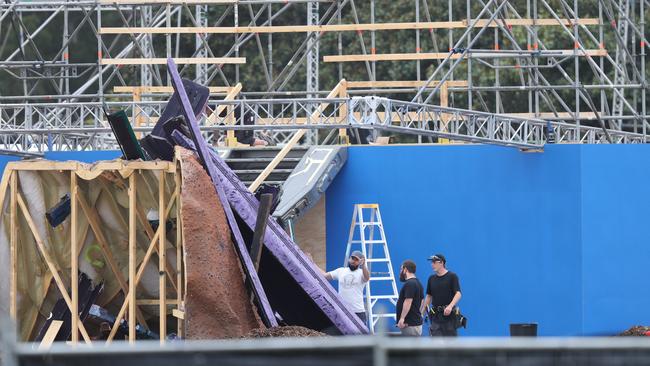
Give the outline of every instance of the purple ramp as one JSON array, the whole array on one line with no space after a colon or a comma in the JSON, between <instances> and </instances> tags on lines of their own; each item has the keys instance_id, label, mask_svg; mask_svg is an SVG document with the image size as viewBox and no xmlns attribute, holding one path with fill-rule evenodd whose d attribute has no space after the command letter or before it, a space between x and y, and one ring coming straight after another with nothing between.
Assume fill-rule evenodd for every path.
<instances>
[{"instance_id":1,"label":"purple ramp","mask_svg":"<svg viewBox=\"0 0 650 366\"><path fill-rule=\"evenodd\" d=\"M250 280L255 294L261 308L261 315L265 324L270 327L278 326L278 324L263 287L255 270L253 264L238 226L231 207L224 191L223 187L219 184L217 170L212 161L209 154L211 150L207 147L199 129L183 84L173 59L169 58L167 62L172 84L176 93L180 99L183 114L190 128L190 132L195 144L199 159L210 176L213 182L218 195L221 201L236 242L236 248L244 266L244 270Z\"/></svg>"},{"instance_id":2,"label":"purple ramp","mask_svg":"<svg viewBox=\"0 0 650 366\"><path fill-rule=\"evenodd\" d=\"M322 275L316 266L288 236L275 220L270 217L264 239L265 246L290 274L297 283L311 298L342 334L364 334L368 333L367 329L357 316L345 307L336 291ZM213 149L208 152L215 167L220 184L224 187L228 200L240 217L250 229L254 230L259 202ZM177 130L171 135L178 144L190 149L194 149L194 144Z\"/></svg>"}]
</instances>

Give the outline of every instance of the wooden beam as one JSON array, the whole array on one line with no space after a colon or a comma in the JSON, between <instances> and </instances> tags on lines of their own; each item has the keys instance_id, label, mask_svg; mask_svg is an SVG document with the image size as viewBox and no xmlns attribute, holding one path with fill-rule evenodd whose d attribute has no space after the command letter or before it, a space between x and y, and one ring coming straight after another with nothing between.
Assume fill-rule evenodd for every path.
<instances>
[{"instance_id":1,"label":"wooden beam","mask_svg":"<svg viewBox=\"0 0 650 366\"><path fill-rule=\"evenodd\" d=\"M175 187L175 193L176 199L175 203L176 211L176 237L177 283L178 284L176 292L177 296L177 307L184 311L183 300L184 295L183 290L185 287L182 277L184 271L182 267L183 263L182 236L181 207L181 181L180 168L174 173ZM181 340L184 336L184 319L178 318L177 323L177 333ZM170 209L173 205L169 205Z\"/></svg>"},{"instance_id":2,"label":"wooden beam","mask_svg":"<svg viewBox=\"0 0 650 366\"><path fill-rule=\"evenodd\" d=\"M354 62L377 61L404 61L423 60L444 59L448 57L450 53L439 52L437 53L403 53L381 54L374 54L361 55L357 54L351 55L336 55L324 56L324 62ZM519 54L499 52L499 51L480 53L468 53L463 58L477 58L481 59L500 58L549 57L567 57L571 56L586 57L607 56L607 50L603 49L594 49L582 51L583 50L540 50L541 54L529 53ZM457 59L461 57L461 54L452 54L450 59Z\"/></svg>"},{"instance_id":3,"label":"wooden beam","mask_svg":"<svg viewBox=\"0 0 650 366\"><path fill-rule=\"evenodd\" d=\"M42 170L65 171L73 170L77 172L77 175L83 179L84 176L100 174L105 171L118 171L127 169L150 170L166 170L170 172L174 172L176 168L172 162L164 161L126 161L121 159L112 161L103 161L91 164L69 161L62 162L58 161L39 160L29 161L11 162L7 164L8 168L14 170Z\"/></svg>"},{"instance_id":4,"label":"wooden beam","mask_svg":"<svg viewBox=\"0 0 650 366\"><path fill-rule=\"evenodd\" d=\"M199 33L208 34L245 34L256 33L260 34L275 33L342 32L377 31L390 30L421 30L444 29L460 29L467 28L469 22L465 20L456 21L412 22L374 23L350 24L312 25L266 26L213 27L103 27L99 29L99 34L195 34ZM576 23L582 25L599 25L598 18L570 19L561 19L559 23L554 17L545 19L505 19L505 23L499 20L500 24L507 26L558 26L562 24L570 27ZM479 19L475 26L482 27L488 24L488 19ZM497 23L491 22L489 27L498 27Z\"/></svg>"},{"instance_id":5,"label":"wooden beam","mask_svg":"<svg viewBox=\"0 0 650 366\"><path fill-rule=\"evenodd\" d=\"M368 88L418 88L425 85L427 81L406 80L398 81L347 81L347 88L351 89ZM451 80L446 82L448 87L467 87L469 83L465 80ZM428 87L433 88L440 84L440 80L435 80L428 84Z\"/></svg>"},{"instance_id":6,"label":"wooden beam","mask_svg":"<svg viewBox=\"0 0 650 366\"><path fill-rule=\"evenodd\" d=\"M135 331L136 319L135 315L136 307L136 284L135 280L136 276L136 262L137 258L136 245L136 229L137 225L136 216L136 192L137 187L136 174L131 174L129 181L128 195L129 199L129 235L128 254L129 262L128 266L129 278L129 289L128 296L129 300L128 323L128 335L129 343L134 343L136 339ZM119 324L119 319L116 320L116 325Z\"/></svg>"},{"instance_id":7,"label":"wooden beam","mask_svg":"<svg viewBox=\"0 0 650 366\"><path fill-rule=\"evenodd\" d=\"M154 231L149 222L144 211L143 211L141 207L136 207L136 214L139 222L144 228L147 235L149 239L153 240L153 238L158 238L158 232L154 232ZM173 277L173 272L174 274L173 268L167 259L166 269L167 267L166 273L170 281L170 283L176 292L178 287ZM157 254L160 255L158 251L158 245L155 248Z\"/></svg>"},{"instance_id":8,"label":"wooden beam","mask_svg":"<svg viewBox=\"0 0 650 366\"><path fill-rule=\"evenodd\" d=\"M56 337L64 321L58 320L52 320L42 340L39 345L38 350L45 350L50 348Z\"/></svg>"},{"instance_id":9,"label":"wooden beam","mask_svg":"<svg viewBox=\"0 0 650 366\"><path fill-rule=\"evenodd\" d=\"M125 296L128 294L129 290L128 285L123 275L112 254L104 233L96 210L90 207L83 194L77 194L77 199L86 217L98 243L101 251L113 274L116 278ZM139 322L145 326L146 326L146 320L139 308L136 308L136 316Z\"/></svg>"},{"instance_id":10,"label":"wooden beam","mask_svg":"<svg viewBox=\"0 0 650 366\"><path fill-rule=\"evenodd\" d=\"M72 311L72 306L71 299L53 261L48 252L35 224L23 199L21 193L16 193L17 202L35 240L37 247L47 266L54 279L57 286L69 309ZM90 344L91 342L90 338L82 322L79 322L79 329L86 343ZM78 313L71 313L72 317L79 317Z\"/></svg>"},{"instance_id":11,"label":"wooden beam","mask_svg":"<svg viewBox=\"0 0 650 366\"><path fill-rule=\"evenodd\" d=\"M301 129L296 132L283 148L279 152L248 188L250 192L255 192L259 186L269 175L288 153L300 140L307 130L305 129ZM334 98L340 95L341 83L345 83L345 79L342 79L328 95L325 99ZM312 118L317 118L320 114L322 110L329 106L329 103L323 102L311 115Z\"/></svg>"},{"instance_id":12,"label":"wooden beam","mask_svg":"<svg viewBox=\"0 0 650 366\"><path fill-rule=\"evenodd\" d=\"M143 94L171 94L174 92L173 87L163 86L116 86L112 88L114 93L134 93L137 89ZM208 87L211 94L212 93L227 93L235 87L227 87Z\"/></svg>"},{"instance_id":13,"label":"wooden beam","mask_svg":"<svg viewBox=\"0 0 650 366\"><path fill-rule=\"evenodd\" d=\"M11 188L10 197L10 250L11 260L10 295L10 315L13 320L17 322L17 266L18 254L17 245L18 239L17 204L18 187L17 172L13 171L10 171Z\"/></svg>"},{"instance_id":14,"label":"wooden beam","mask_svg":"<svg viewBox=\"0 0 650 366\"><path fill-rule=\"evenodd\" d=\"M252 240L250 252L251 259L256 272L258 271L263 245L263 240L272 203L273 195L271 194L262 194L258 209L257 218Z\"/></svg>"},{"instance_id":15,"label":"wooden beam","mask_svg":"<svg viewBox=\"0 0 650 366\"><path fill-rule=\"evenodd\" d=\"M213 125L217 123L218 117L223 111L227 106L225 105L219 105L216 110L211 113L208 117L206 121L206 125ZM226 95L223 100L226 101L230 101L235 100L241 91L243 87L241 83L237 83L235 86L230 89Z\"/></svg>"},{"instance_id":16,"label":"wooden beam","mask_svg":"<svg viewBox=\"0 0 650 366\"><path fill-rule=\"evenodd\" d=\"M235 4L240 0L99 0L99 3L103 5L143 5L147 4L156 5L164 5L168 4L173 5L182 5L186 4L190 5L195 4Z\"/></svg>"},{"instance_id":17,"label":"wooden beam","mask_svg":"<svg viewBox=\"0 0 650 366\"><path fill-rule=\"evenodd\" d=\"M212 58L204 57L195 57L193 58L176 58L174 59L177 64L190 64L194 65L201 64L246 64L246 57L216 57ZM158 65L162 65L166 64L166 58L126 58L112 59L103 58L99 61L103 65L149 65L153 64Z\"/></svg>"},{"instance_id":18,"label":"wooden beam","mask_svg":"<svg viewBox=\"0 0 650 366\"><path fill-rule=\"evenodd\" d=\"M173 316L179 319L179 320L183 320L185 319L185 315L184 311L182 311L178 309L173 309L172 312Z\"/></svg>"},{"instance_id":19,"label":"wooden beam","mask_svg":"<svg viewBox=\"0 0 650 366\"><path fill-rule=\"evenodd\" d=\"M448 82L443 82L439 90L440 98L440 107L448 107ZM448 132L448 126L449 118L448 114L444 113L441 116L442 121L441 122L442 126L441 127L441 132ZM451 141L449 139L439 138L439 143L447 144Z\"/></svg>"},{"instance_id":20,"label":"wooden beam","mask_svg":"<svg viewBox=\"0 0 650 366\"><path fill-rule=\"evenodd\" d=\"M137 299L136 304L140 305L153 306L157 306L161 303L160 299ZM175 299L169 299L169 298L165 300L165 302L168 306L172 304L172 306L177 304L177 300Z\"/></svg>"},{"instance_id":21,"label":"wooden beam","mask_svg":"<svg viewBox=\"0 0 650 366\"><path fill-rule=\"evenodd\" d=\"M158 227L159 241L159 247L158 251L159 261L158 265L159 273L159 325L160 343L165 344L167 326L166 287L166 225L165 188L165 172L160 172L159 187L159 223Z\"/></svg>"},{"instance_id":22,"label":"wooden beam","mask_svg":"<svg viewBox=\"0 0 650 366\"><path fill-rule=\"evenodd\" d=\"M71 314L79 314L79 310L78 303L79 299L78 292L78 273L79 269L78 256L77 225L78 227L77 199L78 189L76 172L70 171L70 187L71 193L70 202L71 206L70 217L70 231L71 247L70 254L71 272L70 276L71 280ZM71 331L72 333L71 340L73 344L77 344L79 339L79 334L78 330L79 326L79 321L78 316L73 316L71 323Z\"/></svg>"},{"instance_id":23,"label":"wooden beam","mask_svg":"<svg viewBox=\"0 0 650 366\"><path fill-rule=\"evenodd\" d=\"M149 261L150 258L154 251L157 247L158 241L158 232L156 232L148 245L147 250L135 277L135 280L129 277L129 282L134 281L136 286L137 286L144 272L144 270ZM125 299L115 321L117 325L124 316L128 307L130 303L131 294L126 294ZM118 327L113 327L109 336L107 340L107 344L110 344L115 335L117 331ZM171 208L171 204L167 204L167 210L168 210L166 214L168 215ZM176 193L171 197L170 201L176 200ZM136 302L137 305L137 299Z\"/></svg>"}]
</instances>

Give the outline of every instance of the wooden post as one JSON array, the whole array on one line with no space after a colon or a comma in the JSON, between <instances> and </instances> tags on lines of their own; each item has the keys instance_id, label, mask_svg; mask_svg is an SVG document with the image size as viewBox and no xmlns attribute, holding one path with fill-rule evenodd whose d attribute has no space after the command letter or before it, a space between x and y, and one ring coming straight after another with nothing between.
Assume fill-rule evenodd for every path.
<instances>
[{"instance_id":1,"label":"wooden post","mask_svg":"<svg viewBox=\"0 0 650 366\"><path fill-rule=\"evenodd\" d=\"M130 344L135 342L135 327L136 319L135 315L136 307L136 264L137 260L136 255L136 227L137 223L136 218L136 177L137 171L134 171L129 177L129 188L128 192L129 198L129 295L128 320L129 334L128 336Z\"/></svg>"},{"instance_id":2,"label":"wooden post","mask_svg":"<svg viewBox=\"0 0 650 366\"><path fill-rule=\"evenodd\" d=\"M439 90L440 94L440 107L448 107L448 82L444 81L441 85ZM443 113L441 116L441 132L448 132L448 128L447 124L449 120L448 115ZM438 142L442 144L447 144L451 141L445 138L438 138Z\"/></svg>"},{"instance_id":3,"label":"wooden post","mask_svg":"<svg viewBox=\"0 0 650 366\"><path fill-rule=\"evenodd\" d=\"M133 99L133 119L132 117L134 127L140 127L143 119L141 115L141 108L139 107L141 100L142 87L134 87L133 90L132 101ZM142 138L142 132L136 132L135 134L137 138Z\"/></svg>"},{"instance_id":4,"label":"wooden post","mask_svg":"<svg viewBox=\"0 0 650 366\"><path fill-rule=\"evenodd\" d=\"M71 249L70 253L71 257L71 272L70 276L71 282L71 314L79 314L78 274L79 269L78 256L77 225L78 227L77 198L78 186L76 173L72 170L70 173L70 189L71 195L70 199L71 209L70 233L71 241ZM79 339L78 325L78 316L72 316L71 327L71 340L73 344L77 344Z\"/></svg>"},{"instance_id":5,"label":"wooden post","mask_svg":"<svg viewBox=\"0 0 650 366\"><path fill-rule=\"evenodd\" d=\"M167 311L166 300L166 225L165 190L165 171L160 171L159 190L159 224L158 228L159 236L159 247L158 251L159 261L159 311L160 311L159 318L160 325L159 327L160 341L161 345L165 343L167 325L166 318Z\"/></svg>"},{"instance_id":6,"label":"wooden post","mask_svg":"<svg viewBox=\"0 0 650 366\"><path fill-rule=\"evenodd\" d=\"M262 245L272 202L273 196L272 194L262 194L258 211L257 218L252 241L250 253L255 270L258 271L261 254L263 245Z\"/></svg>"},{"instance_id":7,"label":"wooden post","mask_svg":"<svg viewBox=\"0 0 650 366\"><path fill-rule=\"evenodd\" d=\"M349 137L347 134L347 128L341 128L338 130L339 138L339 144L348 145L350 144ZM348 82L344 79L338 84L340 85L339 92L339 98L348 98ZM340 109L340 118L343 123L347 122L348 118L348 113L349 113L347 104L343 104Z\"/></svg>"},{"instance_id":8,"label":"wooden post","mask_svg":"<svg viewBox=\"0 0 650 366\"><path fill-rule=\"evenodd\" d=\"M60 329L64 322L60 320L52 320L40 344L39 345L38 350L45 350L50 348L56 337Z\"/></svg>"},{"instance_id":9,"label":"wooden post","mask_svg":"<svg viewBox=\"0 0 650 366\"><path fill-rule=\"evenodd\" d=\"M18 227L17 216L17 196L18 192L17 179L17 172L12 170L10 179L11 183L10 202L10 253L11 257L10 292L10 315L13 320L17 322L17 252Z\"/></svg>"},{"instance_id":10,"label":"wooden post","mask_svg":"<svg viewBox=\"0 0 650 366\"><path fill-rule=\"evenodd\" d=\"M177 278L177 308L184 312L183 295L184 287L182 277L183 270L182 267L182 258L183 254L182 250L181 207L181 183L180 168L175 173L175 179L176 187L175 185L176 199L176 234ZM177 333L181 340L184 336L184 319L178 317L177 322Z\"/></svg>"}]
</instances>

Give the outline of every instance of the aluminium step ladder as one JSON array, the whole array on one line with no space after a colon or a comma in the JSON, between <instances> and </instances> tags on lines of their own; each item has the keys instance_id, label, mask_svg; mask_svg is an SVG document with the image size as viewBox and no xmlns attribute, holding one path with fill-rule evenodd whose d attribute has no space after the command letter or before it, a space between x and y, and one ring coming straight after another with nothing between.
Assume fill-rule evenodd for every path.
<instances>
[{"instance_id":1,"label":"aluminium step ladder","mask_svg":"<svg viewBox=\"0 0 650 366\"><path fill-rule=\"evenodd\" d=\"M390 256L378 204L355 204L346 252L343 266L347 266L347 261L352 251L360 250L366 258L366 262L370 275L370 280L366 283L364 297L369 331L374 334L379 329L385 329L392 328L396 321L395 307L398 299L398 293ZM388 321L392 318L393 322L390 327L386 326L380 320Z\"/></svg>"}]
</instances>

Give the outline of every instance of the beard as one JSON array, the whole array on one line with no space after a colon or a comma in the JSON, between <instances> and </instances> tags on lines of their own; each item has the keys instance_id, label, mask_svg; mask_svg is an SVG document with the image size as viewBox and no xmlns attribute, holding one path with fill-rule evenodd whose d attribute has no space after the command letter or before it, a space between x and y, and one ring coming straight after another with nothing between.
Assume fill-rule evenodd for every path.
<instances>
[{"instance_id":1,"label":"beard","mask_svg":"<svg viewBox=\"0 0 650 366\"><path fill-rule=\"evenodd\" d=\"M358 269L360 267L357 265L348 264L349 269L352 271L354 271Z\"/></svg>"},{"instance_id":2,"label":"beard","mask_svg":"<svg viewBox=\"0 0 650 366\"><path fill-rule=\"evenodd\" d=\"M400 282L405 282L406 280L406 276L404 272L402 272L399 274L399 278Z\"/></svg>"}]
</instances>

